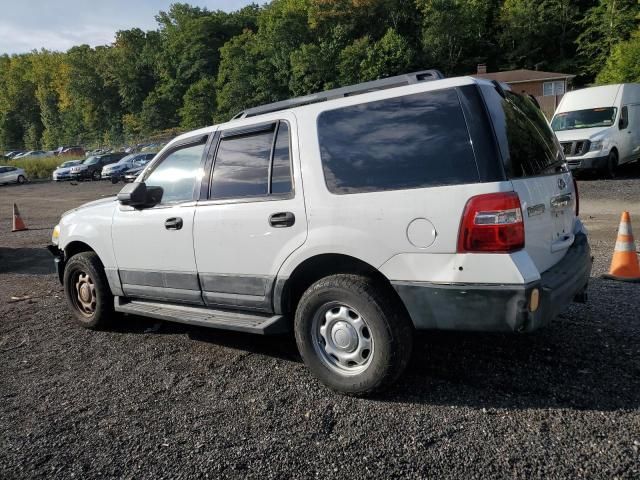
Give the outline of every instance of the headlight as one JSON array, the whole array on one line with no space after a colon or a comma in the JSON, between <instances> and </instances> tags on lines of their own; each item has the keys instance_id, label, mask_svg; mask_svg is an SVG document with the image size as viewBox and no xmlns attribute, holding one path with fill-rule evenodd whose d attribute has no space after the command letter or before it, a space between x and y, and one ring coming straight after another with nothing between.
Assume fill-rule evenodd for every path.
<instances>
[{"instance_id":1,"label":"headlight","mask_svg":"<svg viewBox=\"0 0 640 480\"><path fill-rule=\"evenodd\" d=\"M56 245L58 244L59 237L60 231L60 226L58 225L56 225L53 230L51 239L53 244Z\"/></svg>"},{"instance_id":2,"label":"headlight","mask_svg":"<svg viewBox=\"0 0 640 480\"><path fill-rule=\"evenodd\" d=\"M591 142L590 149L589 151L599 151L603 149L603 141L601 140L597 140L599 141L595 141Z\"/></svg>"}]
</instances>

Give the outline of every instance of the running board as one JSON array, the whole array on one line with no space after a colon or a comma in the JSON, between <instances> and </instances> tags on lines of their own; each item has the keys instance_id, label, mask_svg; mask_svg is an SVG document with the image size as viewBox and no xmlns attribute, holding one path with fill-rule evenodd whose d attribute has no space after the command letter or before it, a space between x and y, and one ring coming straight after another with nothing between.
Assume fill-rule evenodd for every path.
<instances>
[{"instance_id":1,"label":"running board","mask_svg":"<svg viewBox=\"0 0 640 480\"><path fill-rule=\"evenodd\" d=\"M114 307L117 312L130 314L193 325L266 335L273 334L286 333L289 329L285 318L281 315L274 315L250 314L223 310L219 310L203 307L172 304L142 300L131 300L120 297L114 297Z\"/></svg>"}]
</instances>

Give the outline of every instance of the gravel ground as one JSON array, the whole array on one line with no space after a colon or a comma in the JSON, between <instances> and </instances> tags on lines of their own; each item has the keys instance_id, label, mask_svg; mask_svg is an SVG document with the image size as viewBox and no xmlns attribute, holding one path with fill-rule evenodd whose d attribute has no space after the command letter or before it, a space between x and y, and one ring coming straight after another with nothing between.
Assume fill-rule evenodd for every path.
<instances>
[{"instance_id":1,"label":"gravel ground","mask_svg":"<svg viewBox=\"0 0 640 480\"><path fill-rule=\"evenodd\" d=\"M600 280L599 275L608 269L621 209L629 209L640 232L640 179L633 177L614 181L580 181L583 219L590 230L595 263L588 305L574 304L546 329L527 336L431 332L419 334L410 368L392 391L374 398L360 399L336 395L319 385L301 363L292 337L259 337L128 317L118 328L103 332L89 332L73 325L46 251L50 230L62 212L88 200L116 192L118 188L105 183L43 184L0 188L0 478L70 477L169 478L300 478L345 476L352 478L640 478L640 285ZM11 202L19 205L30 231L10 234ZM26 296L31 298L10 304L11 296Z\"/></svg>"}]
</instances>

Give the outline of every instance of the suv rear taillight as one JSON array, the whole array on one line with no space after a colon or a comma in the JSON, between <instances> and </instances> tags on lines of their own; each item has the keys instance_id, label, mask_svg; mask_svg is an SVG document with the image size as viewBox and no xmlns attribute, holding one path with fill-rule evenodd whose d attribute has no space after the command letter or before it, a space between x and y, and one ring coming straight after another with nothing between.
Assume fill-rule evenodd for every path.
<instances>
[{"instance_id":1,"label":"suv rear taillight","mask_svg":"<svg viewBox=\"0 0 640 480\"><path fill-rule=\"evenodd\" d=\"M516 192L506 192L480 195L472 197L467 203L463 215L459 232L457 249L458 253L480 252L485 253L501 253L512 252L524 248L525 242L525 232L520 201Z\"/></svg>"},{"instance_id":2,"label":"suv rear taillight","mask_svg":"<svg viewBox=\"0 0 640 480\"><path fill-rule=\"evenodd\" d=\"M574 176L573 178L574 191L575 199L575 216L578 217L579 215L579 194L577 182Z\"/></svg>"}]
</instances>

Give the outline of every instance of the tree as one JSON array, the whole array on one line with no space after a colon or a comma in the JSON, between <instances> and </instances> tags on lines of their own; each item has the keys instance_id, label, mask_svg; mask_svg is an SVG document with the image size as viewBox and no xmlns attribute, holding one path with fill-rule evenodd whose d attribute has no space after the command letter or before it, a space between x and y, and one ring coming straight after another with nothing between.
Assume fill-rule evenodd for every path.
<instances>
[{"instance_id":1,"label":"tree","mask_svg":"<svg viewBox=\"0 0 640 480\"><path fill-rule=\"evenodd\" d=\"M640 83L640 29L637 29L628 41L621 42L614 46L605 66L598 75L596 80L598 84L627 83Z\"/></svg>"},{"instance_id":2,"label":"tree","mask_svg":"<svg viewBox=\"0 0 640 480\"><path fill-rule=\"evenodd\" d=\"M598 4L588 10L585 17L579 22L582 32L577 39L578 51L581 62L580 69L582 74L587 78L592 78L602 67L606 63L613 48L617 44L628 39L632 31L637 28L640 12L639 0L599 0Z\"/></svg>"},{"instance_id":3,"label":"tree","mask_svg":"<svg viewBox=\"0 0 640 480\"><path fill-rule=\"evenodd\" d=\"M203 77L189 88L186 93L183 100L183 105L180 111L181 120L180 125L186 129L194 129L203 127L211 124L213 120L216 106L216 99L215 90L216 84L215 79L208 77Z\"/></svg>"},{"instance_id":4,"label":"tree","mask_svg":"<svg viewBox=\"0 0 640 480\"><path fill-rule=\"evenodd\" d=\"M422 50L422 56L425 62L434 68L438 68L449 74L454 73L467 73L475 67L478 60L485 59L488 51L487 47L490 43L490 29L488 23L489 14L491 3L483 0L417 0L416 4L423 16L421 44Z\"/></svg>"},{"instance_id":5,"label":"tree","mask_svg":"<svg viewBox=\"0 0 640 480\"><path fill-rule=\"evenodd\" d=\"M398 34L394 29L390 28L381 39L374 44L372 48L367 51L367 56L363 64L363 80L373 80L400 74L406 72L413 61L413 52L405 38Z\"/></svg>"}]
</instances>

